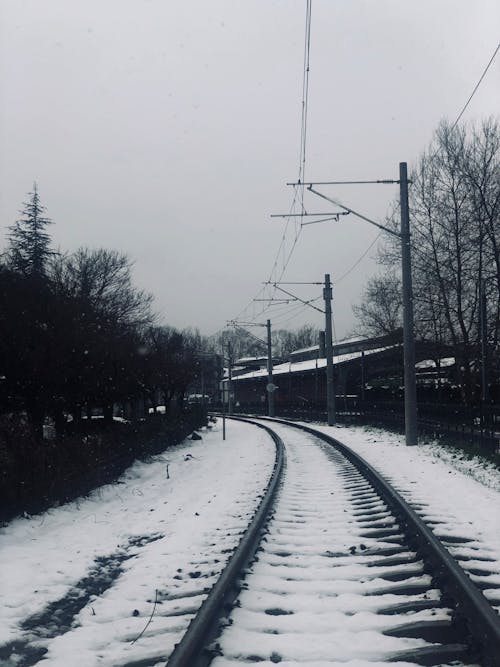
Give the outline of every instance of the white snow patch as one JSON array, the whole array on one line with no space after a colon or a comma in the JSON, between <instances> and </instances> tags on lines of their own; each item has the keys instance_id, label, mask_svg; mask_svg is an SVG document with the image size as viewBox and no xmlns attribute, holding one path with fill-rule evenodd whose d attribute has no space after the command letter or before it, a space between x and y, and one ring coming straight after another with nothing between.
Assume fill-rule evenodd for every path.
<instances>
[{"instance_id":1,"label":"white snow patch","mask_svg":"<svg viewBox=\"0 0 500 667\"><path fill-rule=\"evenodd\" d=\"M221 422L211 431L203 431L203 441L186 441L147 462L137 462L115 483L100 488L87 497L28 519L17 519L0 529L0 588L3 600L0 610L0 647L15 640L49 648L42 662L47 667L65 667L72 665L110 667L143 658L168 656L235 547L258 503L258 497L267 482L274 462L275 450L273 442L265 432L237 422L227 423L227 441L222 441ZM59 604L54 608L51 617L39 623L41 631L22 629L21 623L71 593L85 595L74 586L87 576L89 586L104 566L110 578L102 584L103 592L95 590L67 627L61 627ZM108 557L120 560L121 573L112 571ZM145 628L154 608L155 612L151 623L140 639L135 640ZM15 666L18 656L14 655L4 664Z\"/></svg>"}]
</instances>

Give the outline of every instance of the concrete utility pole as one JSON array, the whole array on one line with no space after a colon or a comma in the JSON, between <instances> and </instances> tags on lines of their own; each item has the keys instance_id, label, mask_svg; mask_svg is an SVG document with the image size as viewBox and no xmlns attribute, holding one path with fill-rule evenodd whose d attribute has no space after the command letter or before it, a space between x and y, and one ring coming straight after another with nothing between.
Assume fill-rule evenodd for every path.
<instances>
[{"instance_id":1,"label":"concrete utility pole","mask_svg":"<svg viewBox=\"0 0 500 667\"><path fill-rule=\"evenodd\" d=\"M225 394L224 371L224 360L223 347L222 349L222 353L220 357L220 365L221 363L220 372L220 381L221 395L222 423L223 427L222 431L223 439L224 441L226 438L226 415Z\"/></svg>"},{"instance_id":2,"label":"concrete utility pole","mask_svg":"<svg viewBox=\"0 0 500 667\"><path fill-rule=\"evenodd\" d=\"M233 407L232 386L232 351L231 344L232 343L228 342L228 415L233 415Z\"/></svg>"},{"instance_id":3,"label":"concrete utility pole","mask_svg":"<svg viewBox=\"0 0 500 667\"><path fill-rule=\"evenodd\" d=\"M271 322L268 318L266 325L267 333L267 362L268 382L267 386L268 402L268 417L275 417L275 402L274 397L275 387L273 381L273 363L272 354L271 331Z\"/></svg>"},{"instance_id":4,"label":"concrete utility pole","mask_svg":"<svg viewBox=\"0 0 500 667\"><path fill-rule=\"evenodd\" d=\"M488 399L488 376L487 367L488 363L487 348L487 312L486 289L486 279L481 278L480 283L480 328L481 350L481 402L483 407Z\"/></svg>"},{"instance_id":5,"label":"concrete utility pole","mask_svg":"<svg viewBox=\"0 0 500 667\"><path fill-rule=\"evenodd\" d=\"M325 304L325 347L327 366L327 411L328 425L335 425L336 418L335 413L335 392L333 372L333 352L332 329L332 311L331 306L332 296L332 292L329 274L325 274L324 288L323 293Z\"/></svg>"},{"instance_id":6,"label":"concrete utility pole","mask_svg":"<svg viewBox=\"0 0 500 667\"><path fill-rule=\"evenodd\" d=\"M405 428L407 445L418 445L415 358L415 348L413 314L413 303L411 269L410 223L409 218L407 165L403 161L399 166L399 173L400 177L398 181L388 179L369 181L333 181L312 183L301 183L301 185L308 185L308 191L334 204L349 213L400 239L402 248L402 275L404 366L405 402ZM375 221L336 200L313 189L313 185L368 184L391 184L400 183L401 230L398 232ZM288 185L298 185L298 183L291 183Z\"/></svg>"},{"instance_id":7,"label":"concrete utility pole","mask_svg":"<svg viewBox=\"0 0 500 667\"><path fill-rule=\"evenodd\" d=\"M328 423L332 426L335 422L335 394L333 378L333 359L332 336L331 301L332 296L330 284L330 277L328 273L325 277L325 283L317 282L270 283L265 284L272 284L278 290L282 292L295 301L298 301L311 308L321 313L326 315L326 330L329 331L330 341L329 350L324 351L327 359L327 401ZM281 287L282 284L325 285L323 293L325 300L326 306L325 310L315 307L310 301L306 301L286 290ZM316 389L315 396L317 400L317 358L316 361ZM325 332L323 340L323 347L325 347L325 340L328 334ZM322 344L320 335L320 349ZM278 388L273 384L274 389ZM289 381L289 388L290 386L290 374Z\"/></svg>"},{"instance_id":8,"label":"concrete utility pole","mask_svg":"<svg viewBox=\"0 0 500 667\"><path fill-rule=\"evenodd\" d=\"M273 370L272 349L271 340L271 321L268 319L266 324L250 322L238 324L234 321L232 324L246 333L263 345L266 345L267 349L267 364L268 380L266 390L268 397L268 416L274 417L275 413L274 392L278 387L274 385L272 372ZM244 329L242 325L250 327L266 327L267 331L267 346L263 340Z\"/></svg>"},{"instance_id":9,"label":"concrete utility pole","mask_svg":"<svg viewBox=\"0 0 500 667\"><path fill-rule=\"evenodd\" d=\"M481 365L481 382L480 411L481 435L487 426L491 427L491 418L486 408L488 403L489 395L488 379L489 375L488 362L487 316L487 300L486 285L488 278L480 278L479 297L480 333Z\"/></svg>"},{"instance_id":10,"label":"concrete utility pole","mask_svg":"<svg viewBox=\"0 0 500 667\"><path fill-rule=\"evenodd\" d=\"M401 225L402 267L403 313L404 378L405 390L405 425L406 445L418 445L416 384L414 324L413 317L413 302L411 260L410 230L408 192L407 163L402 161L399 166Z\"/></svg>"}]
</instances>

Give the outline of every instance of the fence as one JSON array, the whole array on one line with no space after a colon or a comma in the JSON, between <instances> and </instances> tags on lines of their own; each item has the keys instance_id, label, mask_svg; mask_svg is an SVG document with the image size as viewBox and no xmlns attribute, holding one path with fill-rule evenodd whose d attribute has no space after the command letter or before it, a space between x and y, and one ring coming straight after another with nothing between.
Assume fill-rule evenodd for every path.
<instances>
[{"instance_id":1,"label":"fence","mask_svg":"<svg viewBox=\"0 0 500 667\"><path fill-rule=\"evenodd\" d=\"M419 434L438 439L446 438L452 441L481 447L490 453L500 453L500 405L467 406L449 403L418 403L418 424ZM340 423L356 425L373 425L404 433L404 403L383 401L375 402L361 401L354 397L337 397L336 420ZM315 405L307 408L293 408L277 407L277 416L292 418L308 421L327 421L327 410ZM256 405L249 410L247 405L243 411L252 411L257 414L266 414L266 406Z\"/></svg>"}]
</instances>

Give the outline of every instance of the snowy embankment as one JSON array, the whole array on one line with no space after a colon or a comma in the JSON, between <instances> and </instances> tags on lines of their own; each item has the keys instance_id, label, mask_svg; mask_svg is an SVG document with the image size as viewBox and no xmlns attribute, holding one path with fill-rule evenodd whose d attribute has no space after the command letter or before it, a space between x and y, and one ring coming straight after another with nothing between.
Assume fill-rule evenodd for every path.
<instances>
[{"instance_id":1,"label":"snowy embankment","mask_svg":"<svg viewBox=\"0 0 500 667\"><path fill-rule=\"evenodd\" d=\"M416 667L415 663L404 661L408 651L429 647L424 640L390 633L406 623L448 621L452 611L439 604L440 595L418 557L399 545L398 535L378 536L376 528L380 526L383 534L398 525L384 504L371 493L370 487L331 447L317 442L310 436L277 424L275 428L285 441L287 449L287 471L264 543L249 571L237 606L231 614L230 623L218 641L222 655L214 660L214 667L234 667L251 662L267 665L326 667L335 664L376 667L399 658L398 665ZM437 534L471 539L459 551L490 557L492 562L481 560L480 567L499 573L497 517L499 494L437 458L439 450L428 446L408 449L399 437L376 430L318 427L362 454L410 500L419 505L421 515L433 521ZM407 602L424 603L420 611L396 610L384 614L382 609ZM392 565L390 556L384 561L383 550L401 549L398 556L409 562ZM471 524L475 511L470 503L475 503L483 516ZM430 600L436 600L436 606L426 607ZM489 482L494 487L494 475L491 471ZM410 579L403 580L400 575L405 572ZM369 509L360 509L364 502Z\"/></svg>"},{"instance_id":2,"label":"snowy embankment","mask_svg":"<svg viewBox=\"0 0 500 667\"><path fill-rule=\"evenodd\" d=\"M423 638L390 635L392 631L408 623L447 623L452 611L439 603L440 595L418 557L408 549L394 517L358 471L335 450L308 434L278 424L274 427L287 445L286 476L281 487L264 542L249 570L237 605L231 613L230 622L218 641L222 654L213 661L214 667L235 667L250 663L259 663L266 667L276 663L289 667L301 665L324 667L331 665L350 665L357 667L376 667L399 658L397 664L406 667L418 667L414 662L405 661L409 652L430 646ZM379 613L400 604L416 605L415 610L393 608L390 613Z\"/></svg>"},{"instance_id":3,"label":"snowy embankment","mask_svg":"<svg viewBox=\"0 0 500 667\"><path fill-rule=\"evenodd\" d=\"M41 656L46 667L127 665L146 658L165 659L170 653L233 550L256 507L271 473L275 454L274 444L267 434L249 425L231 422L223 443L220 420L212 431L203 431L203 441L187 441L146 462L137 462L114 484L105 486L85 498L33 517L16 519L0 530L0 665L15 665L28 655Z\"/></svg>"},{"instance_id":4,"label":"snowy embankment","mask_svg":"<svg viewBox=\"0 0 500 667\"><path fill-rule=\"evenodd\" d=\"M421 506L419 513L423 518L441 523L433 531L440 537L444 535L468 540L466 547L459 547L460 554L468 551L471 559L480 554L493 560L487 563L481 562L480 567L494 573L489 581L500 586L500 472L488 463L475 459L469 461L458 450L454 452L435 443L406 447L404 437L371 427L331 427L316 425L314 427L337 439L362 456L384 476L409 503ZM500 589L487 589L484 592L500 610ZM458 547L449 546L449 550L455 556L458 552Z\"/></svg>"},{"instance_id":5,"label":"snowy embankment","mask_svg":"<svg viewBox=\"0 0 500 667\"><path fill-rule=\"evenodd\" d=\"M213 432L203 432L203 442L188 441L144 463L135 463L117 483L100 489L87 498L30 518L17 519L0 530L0 664L13 667L30 656L28 665L41 661L47 667L132 667L164 663L229 557L257 504L274 463L274 444L264 432L237 422L228 422L228 439L223 443L220 420ZM323 589L332 589L331 603L345 601L347 592L354 601L349 610L334 609L338 633L345 632L343 658L382 655L389 644L382 646L378 631L383 620L369 611L370 598L361 594L359 566L366 556L353 564L349 552L353 545L352 522L334 542L346 555L329 553L325 530L337 530L350 515L335 472L303 435L288 443L288 479L292 485L284 512L278 538L268 539L270 550L281 552L260 558L264 588L268 588L269 577L280 574L296 599L288 598L293 614L282 614L269 589L260 601L248 591L251 613L235 612L250 622L249 634L232 631L225 639L226 658L238 655L248 641L251 649L264 648L272 639L260 621L252 628L254 613L262 611L279 626L276 645L282 659L305 638L308 646L306 663L312 665L311 656L332 643L319 641L319 633L331 633L330 617L318 626L316 608ZM430 444L408 449L401 437L374 429L319 427L357 451L391 481L405 498L420 506L423 517L441 521L436 532L469 539L470 554L484 554L493 560L480 565L500 574L500 475L444 454L444 450ZM323 563L335 555L338 568L324 573ZM306 490L313 494L311 509L304 507ZM293 562L277 567L289 551ZM305 532L299 549L295 543L303 527ZM298 561L303 551L306 562L304 569ZM318 589L310 584L315 577L321 584ZM356 626L348 627L357 611Z\"/></svg>"}]
</instances>

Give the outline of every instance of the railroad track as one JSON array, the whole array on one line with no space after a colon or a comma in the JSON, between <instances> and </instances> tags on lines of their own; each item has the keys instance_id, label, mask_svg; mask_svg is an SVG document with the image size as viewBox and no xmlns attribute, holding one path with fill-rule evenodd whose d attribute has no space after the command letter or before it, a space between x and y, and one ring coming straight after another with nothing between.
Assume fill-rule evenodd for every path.
<instances>
[{"instance_id":1,"label":"railroad track","mask_svg":"<svg viewBox=\"0 0 500 667\"><path fill-rule=\"evenodd\" d=\"M500 618L479 588L496 589L487 583L488 571L480 566L488 558L464 545L464 553L460 559L460 544L453 543L454 553L464 566L471 562L469 576L419 516L371 466L338 441L308 427L277 420L269 427L260 421L247 420L268 431L277 445L276 466L268 489L246 534L166 664L170 667L196 667L210 664L217 667L257 662L320 665L357 661L356 665L378 665L395 661L407 665L500 665Z\"/></svg>"}]
</instances>

